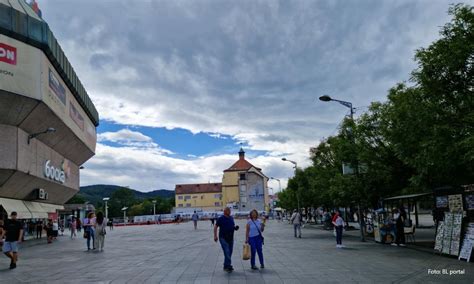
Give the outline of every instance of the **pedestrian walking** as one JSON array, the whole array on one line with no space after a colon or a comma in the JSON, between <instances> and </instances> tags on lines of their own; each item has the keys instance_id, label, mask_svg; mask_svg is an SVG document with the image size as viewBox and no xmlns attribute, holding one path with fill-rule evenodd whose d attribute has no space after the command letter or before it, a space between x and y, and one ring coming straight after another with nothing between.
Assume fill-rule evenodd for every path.
<instances>
[{"instance_id":1,"label":"pedestrian walking","mask_svg":"<svg viewBox=\"0 0 474 284\"><path fill-rule=\"evenodd\" d=\"M223 267L225 271L230 272L234 270L231 260L233 251L234 231L238 231L239 227L240 226L236 226L233 218L231 215L231 210L228 206L224 210L224 215L218 218L214 227L214 240L216 243L219 239L224 255L224 263ZM219 227L219 236L217 233Z\"/></svg>"},{"instance_id":2,"label":"pedestrian walking","mask_svg":"<svg viewBox=\"0 0 474 284\"><path fill-rule=\"evenodd\" d=\"M336 231L336 239L337 245L336 243L336 248L341 248L345 247L342 245L342 236L344 224L344 222L343 218L342 218L339 210L337 210L333 219L333 224Z\"/></svg>"},{"instance_id":3,"label":"pedestrian walking","mask_svg":"<svg viewBox=\"0 0 474 284\"><path fill-rule=\"evenodd\" d=\"M2 234L0 238L1 239L5 238L2 249L3 253L10 259L10 269L15 269L18 259L18 243L21 243L23 236L23 231L22 227L23 227L21 222L17 220L17 212L11 212L10 219L6 220L5 224L3 226L2 230Z\"/></svg>"},{"instance_id":4,"label":"pedestrian walking","mask_svg":"<svg viewBox=\"0 0 474 284\"><path fill-rule=\"evenodd\" d=\"M95 224L96 220L94 212L90 212L87 217L88 218L84 219L83 225L84 229L84 236L87 240L87 249L91 251L91 241L92 239L93 250L95 250Z\"/></svg>"},{"instance_id":5,"label":"pedestrian walking","mask_svg":"<svg viewBox=\"0 0 474 284\"><path fill-rule=\"evenodd\" d=\"M76 231L77 229L77 222L75 217L72 217L70 229L71 233L71 239L74 239L72 238L77 237Z\"/></svg>"},{"instance_id":6,"label":"pedestrian walking","mask_svg":"<svg viewBox=\"0 0 474 284\"><path fill-rule=\"evenodd\" d=\"M264 238L262 234L264 230L265 224L265 218L262 223L258 218L258 211L254 209L250 213L250 217L247 223L246 228L246 243L250 245L251 251L251 269L256 270L258 269L255 264L255 256L257 252L261 269L265 268L264 267L263 248Z\"/></svg>"},{"instance_id":7,"label":"pedestrian walking","mask_svg":"<svg viewBox=\"0 0 474 284\"><path fill-rule=\"evenodd\" d=\"M290 219L290 221L293 225L294 229L294 237L297 238L301 238L301 228L302 218L300 213L295 209Z\"/></svg>"},{"instance_id":8,"label":"pedestrian walking","mask_svg":"<svg viewBox=\"0 0 474 284\"><path fill-rule=\"evenodd\" d=\"M192 216L192 220L194 224L194 229L197 230L197 224L199 217L197 213L196 212L195 210L194 213Z\"/></svg>"},{"instance_id":9,"label":"pedestrian walking","mask_svg":"<svg viewBox=\"0 0 474 284\"><path fill-rule=\"evenodd\" d=\"M53 223L51 219L49 219L44 228L46 232L47 236L47 242L48 244L52 243L53 238L54 236L53 227Z\"/></svg>"},{"instance_id":10,"label":"pedestrian walking","mask_svg":"<svg viewBox=\"0 0 474 284\"><path fill-rule=\"evenodd\" d=\"M98 212L97 214L95 226L96 237L95 238L95 248L97 248L99 252L104 250L105 239L106 233L106 221L102 212Z\"/></svg>"},{"instance_id":11,"label":"pedestrian walking","mask_svg":"<svg viewBox=\"0 0 474 284\"><path fill-rule=\"evenodd\" d=\"M43 222L40 220L39 219L36 223L36 239L40 239L42 238L43 226Z\"/></svg>"},{"instance_id":12,"label":"pedestrian walking","mask_svg":"<svg viewBox=\"0 0 474 284\"><path fill-rule=\"evenodd\" d=\"M395 209L394 211L395 229L396 227L395 234L396 236L395 243L392 243L392 245L405 247L405 236L404 229L406 217L406 213L403 207L401 205L399 209Z\"/></svg>"},{"instance_id":13,"label":"pedestrian walking","mask_svg":"<svg viewBox=\"0 0 474 284\"><path fill-rule=\"evenodd\" d=\"M113 219L111 219L107 221L108 227L109 225L109 230L112 231L113 229Z\"/></svg>"}]
</instances>

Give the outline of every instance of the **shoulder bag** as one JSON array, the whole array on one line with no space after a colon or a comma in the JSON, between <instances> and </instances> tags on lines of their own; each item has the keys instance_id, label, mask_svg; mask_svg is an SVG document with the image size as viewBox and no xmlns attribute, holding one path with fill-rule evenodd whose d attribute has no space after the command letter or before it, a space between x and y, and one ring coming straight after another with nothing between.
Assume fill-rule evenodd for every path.
<instances>
[{"instance_id":1,"label":"shoulder bag","mask_svg":"<svg viewBox=\"0 0 474 284\"><path fill-rule=\"evenodd\" d=\"M260 230L260 229L252 219L251 219L253 223L257 229L259 233L260 238L261 236L262 241L262 245L264 245L264 238Z\"/></svg>"}]
</instances>

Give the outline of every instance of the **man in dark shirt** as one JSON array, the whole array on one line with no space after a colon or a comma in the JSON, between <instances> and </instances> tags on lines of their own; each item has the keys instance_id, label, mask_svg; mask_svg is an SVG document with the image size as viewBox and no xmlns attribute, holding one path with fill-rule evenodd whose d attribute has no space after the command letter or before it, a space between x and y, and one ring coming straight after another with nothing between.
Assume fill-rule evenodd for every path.
<instances>
[{"instance_id":1,"label":"man in dark shirt","mask_svg":"<svg viewBox=\"0 0 474 284\"><path fill-rule=\"evenodd\" d=\"M21 222L17 220L17 212L11 212L11 219L7 220L4 226L4 231L5 241L2 249L4 254L11 260L10 269L16 268L16 263L18 259L18 243L20 243L22 239L23 231Z\"/></svg>"},{"instance_id":2,"label":"man in dark shirt","mask_svg":"<svg viewBox=\"0 0 474 284\"><path fill-rule=\"evenodd\" d=\"M214 240L216 243L219 239L224 255L224 270L228 272L232 272L234 270L231 263L231 259L233 250L233 243L234 231L238 230L240 226L235 226L234 220L232 216L230 216L231 212L230 208L226 207L224 210L224 215L218 218L216 224L214 228ZM217 232L219 226L219 238Z\"/></svg>"}]
</instances>

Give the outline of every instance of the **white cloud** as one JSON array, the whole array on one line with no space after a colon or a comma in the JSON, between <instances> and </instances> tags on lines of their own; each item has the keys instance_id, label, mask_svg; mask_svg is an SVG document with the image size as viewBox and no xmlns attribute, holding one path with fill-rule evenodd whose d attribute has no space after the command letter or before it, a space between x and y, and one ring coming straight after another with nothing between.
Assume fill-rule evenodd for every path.
<instances>
[{"instance_id":1,"label":"white cloud","mask_svg":"<svg viewBox=\"0 0 474 284\"><path fill-rule=\"evenodd\" d=\"M221 182L223 171L232 165L238 158L238 154L232 155L225 154L206 157L198 157L188 160L167 156L153 148L141 148L125 146L121 147L113 147L98 142L95 157L86 163L84 168L81 172L81 185L102 184L116 184L126 186L130 186L135 189L146 191L164 188L172 190L177 183ZM257 167L261 167L267 176L291 176L293 170L278 158L265 156L258 156L254 158L249 156L248 160ZM287 178L282 178L282 186L286 186Z\"/></svg>"},{"instance_id":2,"label":"white cloud","mask_svg":"<svg viewBox=\"0 0 474 284\"><path fill-rule=\"evenodd\" d=\"M154 143L152 138L141 133L142 132L133 131L129 129L122 129L116 132L105 132L97 134L97 142L105 142L107 141L116 143L123 146L128 146L132 148L145 148L160 154L173 154L173 152L169 150L161 148L158 144Z\"/></svg>"},{"instance_id":3,"label":"white cloud","mask_svg":"<svg viewBox=\"0 0 474 284\"><path fill-rule=\"evenodd\" d=\"M116 132L105 132L98 134L97 139L99 141L124 142L152 142L153 139L150 137L145 135L140 132L134 131L127 129L122 129Z\"/></svg>"}]
</instances>

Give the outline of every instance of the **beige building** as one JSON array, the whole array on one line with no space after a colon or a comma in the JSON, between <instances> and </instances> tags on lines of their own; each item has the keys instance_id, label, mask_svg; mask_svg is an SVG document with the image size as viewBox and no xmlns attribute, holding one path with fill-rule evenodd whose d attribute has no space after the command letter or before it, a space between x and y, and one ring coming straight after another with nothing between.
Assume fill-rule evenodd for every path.
<instances>
[{"instance_id":1,"label":"beige building","mask_svg":"<svg viewBox=\"0 0 474 284\"><path fill-rule=\"evenodd\" d=\"M269 198L268 191L268 177L265 176L260 168L254 166L245 159L245 152L240 148L239 158L233 165L224 171L222 183L184 184L178 184L175 188L175 210L178 212L184 212L196 210L203 211L222 211L227 205L235 210L244 212L256 209L259 211L268 211Z\"/></svg>"},{"instance_id":2,"label":"beige building","mask_svg":"<svg viewBox=\"0 0 474 284\"><path fill-rule=\"evenodd\" d=\"M201 184L180 184L176 185L175 190L175 206L177 211L186 211L185 208L187 208L191 211L195 210L204 211L217 211L221 210L223 205L222 196L222 188L220 183L205 183Z\"/></svg>"},{"instance_id":3,"label":"beige building","mask_svg":"<svg viewBox=\"0 0 474 284\"><path fill-rule=\"evenodd\" d=\"M20 219L46 218L57 210L79 190L79 167L94 155L96 144L96 127L100 119L96 110L75 72L47 24L23 1L19 0L0 1L0 15L11 15L0 20L0 219L12 211L18 211ZM24 21L29 25L17 25Z\"/></svg>"},{"instance_id":4,"label":"beige building","mask_svg":"<svg viewBox=\"0 0 474 284\"><path fill-rule=\"evenodd\" d=\"M264 175L261 169L253 165L245 159L245 153L243 149L240 149L239 154L239 160L227 169L224 172L222 183L223 196L224 206L228 206L240 211L249 211L256 208L259 211L267 211L269 199L268 192L268 185L267 185L269 178Z\"/></svg>"}]
</instances>

